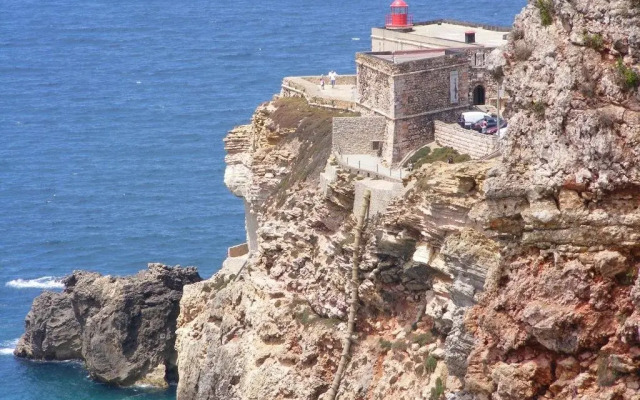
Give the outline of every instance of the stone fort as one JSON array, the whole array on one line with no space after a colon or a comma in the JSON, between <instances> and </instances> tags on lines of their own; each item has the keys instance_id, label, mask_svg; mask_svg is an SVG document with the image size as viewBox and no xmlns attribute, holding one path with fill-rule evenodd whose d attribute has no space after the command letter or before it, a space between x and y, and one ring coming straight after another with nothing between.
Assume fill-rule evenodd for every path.
<instances>
[{"instance_id":1,"label":"stone fort","mask_svg":"<svg viewBox=\"0 0 640 400\"><path fill-rule=\"evenodd\" d=\"M334 123L334 151L341 154L366 154L380 158L390 165L399 165L407 155L424 145L434 140L434 121L454 123L460 114L475 105L482 105L497 98L497 83L486 71L485 62L490 52L506 43L510 28L448 20L441 20L413 23L408 13L408 6L401 0L396 0L391 6L391 13L387 18L386 26L371 29L372 51L356 54L357 73L356 78L355 109L363 116L356 118L335 118Z\"/></svg>"}]
</instances>

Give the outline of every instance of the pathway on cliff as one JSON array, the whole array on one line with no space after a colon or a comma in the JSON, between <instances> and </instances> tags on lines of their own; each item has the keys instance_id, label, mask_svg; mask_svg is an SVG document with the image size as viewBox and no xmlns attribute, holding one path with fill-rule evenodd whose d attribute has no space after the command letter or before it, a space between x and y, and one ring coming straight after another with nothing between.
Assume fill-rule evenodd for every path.
<instances>
[{"instance_id":1,"label":"pathway on cliff","mask_svg":"<svg viewBox=\"0 0 640 400\"><path fill-rule=\"evenodd\" d=\"M374 156L361 154L335 154L336 158L340 164L346 167L353 168L365 173L373 173L379 177L388 180L402 182L403 177L406 177L409 173L409 171L401 168L391 168L383 164L380 158Z\"/></svg>"}]
</instances>

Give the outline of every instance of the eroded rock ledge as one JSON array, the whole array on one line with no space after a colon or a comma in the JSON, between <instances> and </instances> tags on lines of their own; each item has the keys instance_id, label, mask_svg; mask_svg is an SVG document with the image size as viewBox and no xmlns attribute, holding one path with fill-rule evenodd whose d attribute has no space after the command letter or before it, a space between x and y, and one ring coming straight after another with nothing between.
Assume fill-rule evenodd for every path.
<instances>
[{"instance_id":1,"label":"eroded rock ledge","mask_svg":"<svg viewBox=\"0 0 640 400\"><path fill-rule=\"evenodd\" d=\"M149 264L148 269L128 277L113 277L85 271L75 271L64 280L65 288L63 292L44 292L34 300L32 307L26 318L26 332L21 338L15 350L15 356L38 360L83 360L91 376L100 381L117 385L130 385L137 382L166 387L168 380L176 378L175 328L183 286L202 280L194 267L170 267L160 264Z\"/></svg>"}]
</instances>

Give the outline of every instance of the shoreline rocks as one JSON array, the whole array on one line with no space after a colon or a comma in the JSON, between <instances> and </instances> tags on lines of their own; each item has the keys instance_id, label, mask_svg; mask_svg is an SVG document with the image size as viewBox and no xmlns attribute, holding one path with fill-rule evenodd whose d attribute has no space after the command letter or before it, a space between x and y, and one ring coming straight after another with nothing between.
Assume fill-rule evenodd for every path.
<instances>
[{"instance_id":1,"label":"shoreline rocks","mask_svg":"<svg viewBox=\"0 0 640 400\"><path fill-rule=\"evenodd\" d=\"M82 360L92 378L102 382L123 386L132 385L138 381L153 382L157 386L166 386L168 381L177 379L176 370L175 332L183 286L202 280L195 267L182 268L150 263L147 269L133 276L123 277L103 276L95 272L75 271L64 279L65 288L62 293L44 292L35 299L25 321L26 329L13 353L18 357L36 360ZM163 377L158 378L159 371L164 371Z\"/></svg>"}]
</instances>

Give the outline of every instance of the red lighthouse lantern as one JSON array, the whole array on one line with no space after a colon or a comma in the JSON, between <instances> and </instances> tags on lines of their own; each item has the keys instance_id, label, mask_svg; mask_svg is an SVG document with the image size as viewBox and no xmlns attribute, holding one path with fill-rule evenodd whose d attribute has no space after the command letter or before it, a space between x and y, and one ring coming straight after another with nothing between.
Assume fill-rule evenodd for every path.
<instances>
[{"instance_id":1,"label":"red lighthouse lantern","mask_svg":"<svg viewBox=\"0 0 640 400\"><path fill-rule=\"evenodd\" d=\"M394 0L390 7L391 7L391 14L386 16L386 29L410 29L412 26L412 16L408 14L408 6L406 2L402 0Z\"/></svg>"}]
</instances>

